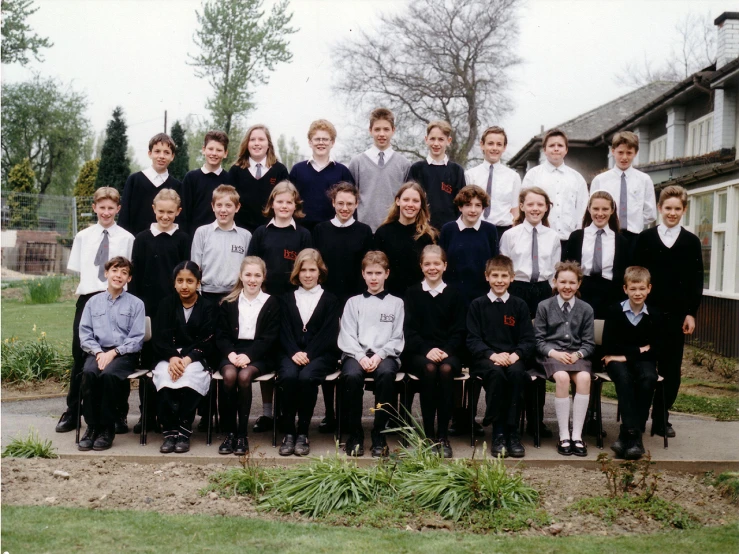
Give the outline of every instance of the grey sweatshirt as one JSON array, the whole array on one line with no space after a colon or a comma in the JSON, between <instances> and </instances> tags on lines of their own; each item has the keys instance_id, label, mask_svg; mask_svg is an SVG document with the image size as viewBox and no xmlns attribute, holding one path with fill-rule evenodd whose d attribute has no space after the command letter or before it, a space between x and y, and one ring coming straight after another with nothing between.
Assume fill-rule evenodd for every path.
<instances>
[{"instance_id":1,"label":"grey sweatshirt","mask_svg":"<svg viewBox=\"0 0 739 554\"><path fill-rule=\"evenodd\" d=\"M342 352L344 357L351 357L359 361L371 351L384 359L389 357L398 359L402 352L405 344L403 332L404 312L404 305L402 300L388 293L382 300L379 296L370 296L358 295L349 299L346 304L341 318L338 345Z\"/></svg>"},{"instance_id":2,"label":"grey sweatshirt","mask_svg":"<svg viewBox=\"0 0 739 554\"><path fill-rule=\"evenodd\" d=\"M196 231L193 240L191 251L191 260L200 266L202 273L201 288L203 292L210 292L219 293L230 292L239 278L240 264L246 255L252 235L248 230L235 226L230 231L225 231L219 228L217 222L199 227Z\"/></svg>"}]
</instances>

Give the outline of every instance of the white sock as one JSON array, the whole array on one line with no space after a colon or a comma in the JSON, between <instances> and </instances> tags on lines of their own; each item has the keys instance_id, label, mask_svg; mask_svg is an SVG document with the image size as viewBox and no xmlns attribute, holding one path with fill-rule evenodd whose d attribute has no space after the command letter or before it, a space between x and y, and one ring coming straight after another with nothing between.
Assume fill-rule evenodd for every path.
<instances>
[{"instance_id":1,"label":"white sock","mask_svg":"<svg viewBox=\"0 0 739 554\"><path fill-rule=\"evenodd\" d=\"M273 407L272 403L265 403L267 402L263 403L263 415L269 417L273 417Z\"/></svg>"},{"instance_id":2,"label":"white sock","mask_svg":"<svg viewBox=\"0 0 739 554\"><path fill-rule=\"evenodd\" d=\"M573 402L573 425L572 440L582 440L582 431L587 413L590 394L580 394L576 393Z\"/></svg>"},{"instance_id":3,"label":"white sock","mask_svg":"<svg viewBox=\"0 0 739 554\"><path fill-rule=\"evenodd\" d=\"M569 426L570 404L570 397L560 398L555 397L555 411L558 423L560 440L570 440Z\"/></svg>"}]
</instances>

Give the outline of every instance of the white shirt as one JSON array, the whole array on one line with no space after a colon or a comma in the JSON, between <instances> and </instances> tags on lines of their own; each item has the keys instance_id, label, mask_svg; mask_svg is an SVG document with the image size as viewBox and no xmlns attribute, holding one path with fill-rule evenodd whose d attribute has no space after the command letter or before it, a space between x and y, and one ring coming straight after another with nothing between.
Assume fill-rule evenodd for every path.
<instances>
[{"instance_id":1,"label":"white shirt","mask_svg":"<svg viewBox=\"0 0 739 554\"><path fill-rule=\"evenodd\" d=\"M426 159L427 163L430 165L447 165L448 161L448 157L446 154L444 157L441 161L434 160L434 158L430 155L428 155Z\"/></svg>"},{"instance_id":2,"label":"white shirt","mask_svg":"<svg viewBox=\"0 0 739 554\"><path fill-rule=\"evenodd\" d=\"M239 322L239 326L238 339L254 340L255 336L257 320L261 310L270 295L262 291L258 295L254 300L250 301L247 299L242 291L238 298Z\"/></svg>"},{"instance_id":3,"label":"white shirt","mask_svg":"<svg viewBox=\"0 0 739 554\"><path fill-rule=\"evenodd\" d=\"M499 297L501 299L503 303L506 303L510 296L509 292L507 290L502 296L498 297L491 289L487 294L487 296L490 300L491 302L495 303Z\"/></svg>"},{"instance_id":4,"label":"white shirt","mask_svg":"<svg viewBox=\"0 0 739 554\"><path fill-rule=\"evenodd\" d=\"M556 298L560 309L564 309L563 308L565 301L562 297L558 294ZM566 302L570 303L569 304L569 310L571 311L573 308L575 304L576 297L574 296Z\"/></svg>"},{"instance_id":5,"label":"white shirt","mask_svg":"<svg viewBox=\"0 0 739 554\"><path fill-rule=\"evenodd\" d=\"M436 288L431 288L426 279L422 280L422 290L429 293L433 297L435 297L443 292L447 285L442 281L438 284Z\"/></svg>"},{"instance_id":6,"label":"white shirt","mask_svg":"<svg viewBox=\"0 0 739 554\"><path fill-rule=\"evenodd\" d=\"M340 228L343 227L347 227L351 225L355 222L355 218L353 216L348 219L346 223L341 223L338 217L334 217L334 218L330 220L333 225Z\"/></svg>"},{"instance_id":7,"label":"white shirt","mask_svg":"<svg viewBox=\"0 0 739 554\"><path fill-rule=\"evenodd\" d=\"M532 168L523 179L522 188L537 186L543 189L549 196L553 204L548 218L551 228L557 232L560 240L568 240L569 236L573 231L582 227L582 220L587 208L589 197L587 185L583 177L578 172L563 164L558 167L553 166L548 160Z\"/></svg>"},{"instance_id":8,"label":"white shirt","mask_svg":"<svg viewBox=\"0 0 739 554\"><path fill-rule=\"evenodd\" d=\"M335 163L334 159L330 156L328 160L325 164L319 163L312 155L307 162L318 172L327 167L333 163Z\"/></svg>"},{"instance_id":9,"label":"white shirt","mask_svg":"<svg viewBox=\"0 0 739 554\"><path fill-rule=\"evenodd\" d=\"M380 150L374 145L365 152L365 153L373 162L379 165L379 156ZM388 163L394 152L392 148L388 147L387 149L382 151L384 154L384 162L385 166Z\"/></svg>"},{"instance_id":10,"label":"white shirt","mask_svg":"<svg viewBox=\"0 0 739 554\"><path fill-rule=\"evenodd\" d=\"M77 295L89 294L106 290L108 281L98 279L99 270L94 261L103 238L103 227L97 223L77 233L74 239L68 262L67 268L80 274L80 281L76 291ZM130 233L116 224L107 229L109 240L109 254L108 259L118 256L122 256L130 260L134 241L134 236Z\"/></svg>"},{"instance_id":11,"label":"white shirt","mask_svg":"<svg viewBox=\"0 0 739 554\"><path fill-rule=\"evenodd\" d=\"M153 167L148 167L141 171L150 181L155 187L159 187L169 178L168 170L166 170L162 173L157 173Z\"/></svg>"},{"instance_id":12,"label":"white shirt","mask_svg":"<svg viewBox=\"0 0 739 554\"><path fill-rule=\"evenodd\" d=\"M465 182L469 185L476 185L486 191L491 164L493 167L493 178L491 190L490 209L490 214L485 220L490 223L499 226L511 226L513 222L513 217L510 210L519 206L518 198L521 187L521 179L518 173L499 162L494 164L484 161L483 163L465 172Z\"/></svg>"},{"instance_id":13,"label":"white shirt","mask_svg":"<svg viewBox=\"0 0 739 554\"><path fill-rule=\"evenodd\" d=\"M473 226L469 227L465 224L461 216L456 220L456 222L458 227L460 231L462 231L467 228L474 228L477 232L480 228L482 220L482 217L479 218Z\"/></svg>"},{"instance_id":14,"label":"white shirt","mask_svg":"<svg viewBox=\"0 0 739 554\"><path fill-rule=\"evenodd\" d=\"M304 289L301 285L294 293L297 307L304 327L310 320L323 293L322 285L317 285L309 290Z\"/></svg>"},{"instance_id":15,"label":"white shirt","mask_svg":"<svg viewBox=\"0 0 739 554\"><path fill-rule=\"evenodd\" d=\"M602 277L608 280L613 280L613 265L615 253L615 233L610 227L606 226L601 239L602 245ZM593 222L589 226L584 229L582 251L581 264L584 275L591 275L593 263L596 235L598 228Z\"/></svg>"},{"instance_id":16,"label":"white shirt","mask_svg":"<svg viewBox=\"0 0 739 554\"><path fill-rule=\"evenodd\" d=\"M224 169L220 166L215 170L213 171L209 170L204 164L201 168L201 170L204 174L213 173L217 175L220 175L223 170Z\"/></svg>"},{"instance_id":17,"label":"white shirt","mask_svg":"<svg viewBox=\"0 0 739 554\"><path fill-rule=\"evenodd\" d=\"M598 190L603 190L609 193L615 201L617 208L617 216L621 192L621 175L625 173L627 189L627 222L620 221L621 228L638 234L647 226L656 220L657 214L654 185L649 175L630 166L625 172L616 167L607 171L596 176L591 183L591 194Z\"/></svg>"},{"instance_id":18,"label":"white shirt","mask_svg":"<svg viewBox=\"0 0 739 554\"><path fill-rule=\"evenodd\" d=\"M659 237L665 246L669 248L673 246L677 239L680 233L682 226L679 224L675 226L670 228L663 224L659 224L657 227Z\"/></svg>"},{"instance_id":19,"label":"white shirt","mask_svg":"<svg viewBox=\"0 0 739 554\"><path fill-rule=\"evenodd\" d=\"M235 221L234 223L233 221L228 229L224 229L220 227L218 221L214 221L214 222L210 224L210 225L213 230L217 230L219 229L222 231L233 231L236 227Z\"/></svg>"},{"instance_id":20,"label":"white shirt","mask_svg":"<svg viewBox=\"0 0 739 554\"><path fill-rule=\"evenodd\" d=\"M156 237L164 231L160 231L156 223L152 223L150 226L150 230L153 236ZM170 229L165 233L172 236L178 228L180 226L176 223L171 225Z\"/></svg>"},{"instance_id":21,"label":"white shirt","mask_svg":"<svg viewBox=\"0 0 739 554\"><path fill-rule=\"evenodd\" d=\"M258 162L249 157L249 165L248 169L252 176L256 178L257 170L257 163L261 164L261 174L263 177L268 170L270 166L268 166L266 156L262 161Z\"/></svg>"},{"instance_id":22,"label":"white shirt","mask_svg":"<svg viewBox=\"0 0 739 554\"><path fill-rule=\"evenodd\" d=\"M630 323L634 326L637 326L644 314L649 314L646 304L643 304L641 309L638 313L634 313L631 307L630 302L628 299L621 302L622 309Z\"/></svg>"},{"instance_id":23,"label":"white shirt","mask_svg":"<svg viewBox=\"0 0 739 554\"><path fill-rule=\"evenodd\" d=\"M517 225L503 233L500 244L500 253L512 258L515 274L514 279L518 281L530 282L532 270L532 234L533 226L526 220L521 224ZM539 282L551 280L554 274L554 265L561 259L561 245L557 233L540 223L536 226L537 232L538 257L539 261Z\"/></svg>"},{"instance_id":24,"label":"white shirt","mask_svg":"<svg viewBox=\"0 0 739 554\"><path fill-rule=\"evenodd\" d=\"M267 226L271 225L275 225L273 226L277 227L276 220L274 217L268 222ZM294 218L291 218L289 225L296 229L297 227Z\"/></svg>"}]
</instances>

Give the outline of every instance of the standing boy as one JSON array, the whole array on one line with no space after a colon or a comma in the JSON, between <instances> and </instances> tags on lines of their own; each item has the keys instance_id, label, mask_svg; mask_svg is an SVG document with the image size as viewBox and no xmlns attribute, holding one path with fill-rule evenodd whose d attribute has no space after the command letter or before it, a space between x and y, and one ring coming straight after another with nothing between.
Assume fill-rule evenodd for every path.
<instances>
[{"instance_id":1,"label":"standing boy","mask_svg":"<svg viewBox=\"0 0 739 554\"><path fill-rule=\"evenodd\" d=\"M56 432L67 432L76 428L78 399L81 382L81 374L84 362L84 353L81 348L79 329L82 314L88 300L108 287L105 275L105 263L113 257L120 256L130 259L134 240L133 235L115 223L115 217L121 209L119 192L113 187L101 187L94 192L92 208L97 217L97 223L77 233L72 246L67 268L80 274L80 280L76 292L78 296L73 323L73 337L72 348L73 362L67 399L67 409L62 415L56 427ZM119 423L119 431L128 430L122 417Z\"/></svg>"},{"instance_id":2,"label":"standing boy","mask_svg":"<svg viewBox=\"0 0 739 554\"><path fill-rule=\"evenodd\" d=\"M522 189L538 186L543 189L549 196L553 204L549 216L550 227L557 232L561 245L561 253L566 252L566 244L572 231L581 228L583 217L586 211L589 197L587 185L582 175L573 169L565 165L564 160L568 151L568 140L566 135L562 130L554 129L546 133L543 142L543 147L546 161L528 171L523 180Z\"/></svg>"},{"instance_id":3,"label":"standing boy","mask_svg":"<svg viewBox=\"0 0 739 554\"><path fill-rule=\"evenodd\" d=\"M222 184L230 184L230 175L222 167L222 163L228 154L229 139L225 132L217 131L208 131L205 136L202 151L205 161L202 167L188 172L182 181L182 213L180 218L182 230L186 232L192 236L199 227L213 222L215 218L211 205L213 191Z\"/></svg>"},{"instance_id":4,"label":"standing boy","mask_svg":"<svg viewBox=\"0 0 739 554\"><path fill-rule=\"evenodd\" d=\"M303 203L304 218L300 224L312 232L314 227L319 223L331 220L335 213L328 192L331 187L340 182L349 182L353 184L354 180L349 170L345 165L335 162L331 155L336 136L336 128L324 118L311 122L308 133L308 142L313 154L308 160L296 163L292 168L289 175L289 179L297 188Z\"/></svg>"},{"instance_id":5,"label":"standing boy","mask_svg":"<svg viewBox=\"0 0 739 554\"><path fill-rule=\"evenodd\" d=\"M464 170L459 164L449 161L446 151L452 140L452 127L447 121L436 120L429 123L426 132L425 142L429 150L429 155L425 160L414 163L411 167L407 178L418 182L426 192L428 199L432 225L440 230L447 223L456 219L459 213L454 201L457 194L465 185L465 179Z\"/></svg>"},{"instance_id":6,"label":"standing boy","mask_svg":"<svg viewBox=\"0 0 739 554\"><path fill-rule=\"evenodd\" d=\"M118 225L135 236L139 233L149 228L151 224L155 222L154 214L151 208L154 198L161 189L172 188L179 192L182 184L168 174L168 166L174 159L176 147L172 139L166 133L159 133L149 141L148 152L152 165L144 170L131 174L126 181L123 192Z\"/></svg>"},{"instance_id":7,"label":"standing boy","mask_svg":"<svg viewBox=\"0 0 739 554\"><path fill-rule=\"evenodd\" d=\"M82 385L83 389L83 411L88 428L78 444L79 451L105 450L111 447L115 434L115 423L118 417L117 402L126 388L127 378L136 369L145 334L145 324L144 305L142 301L124 290L127 283L131 280L132 266L128 259L118 256L106 262L104 268L107 285L107 291L92 298L84 308L80 324L80 340L83 351L87 354L84 361Z\"/></svg>"},{"instance_id":8,"label":"standing boy","mask_svg":"<svg viewBox=\"0 0 739 554\"><path fill-rule=\"evenodd\" d=\"M348 167L360 192L360 199L356 218L371 227L373 234L384 221L398 191L404 182L411 165L407 159L391 148L391 139L395 131L395 119L393 113L385 108L377 108L370 115L369 132L373 139L373 146L363 153L352 158Z\"/></svg>"},{"instance_id":9,"label":"standing boy","mask_svg":"<svg viewBox=\"0 0 739 554\"><path fill-rule=\"evenodd\" d=\"M702 299L704 276L701 244L699 238L681 226L680 222L687 206L688 197L685 188L673 185L665 187L660 193L658 207L662 222L658 225L642 232L637 238L634 250L634 265L645 267L650 273L652 281L651 304L664 314L661 339L662 347L657 363L659 375L664 377L664 407L661 394L655 395L652 413L652 433L673 438L676 434L669 421L663 421L663 414L672 407L679 391L685 335L693 334L695 327L695 318Z\"/></svg>"},{"instance_id":10,"label":"standing boy","mask_svg":"<svg viewBox=\"0 0 739 554\"><path fill-rule=\"evenodd\" d=\"M483 212L483 220L496 226L498 233L498 242L504 231L510 229L518 215L518 198L521 187L521 179L518 173L504 165L500 160L507 147L507 136L505 130L498 126L487 127L482 135L480 143L484 158L483 163L467 171L465 175L466 184L474 184L484 189L489 196L490 204Z\"/></svg>"},{"instance_id":11,"label":"standing boy","mask_svg":"<svg viewBox=\"0 0 739 554\"><path fill-rule=\"evenodd\" d=\"M508 289L514 277L513 263L509 257L498 255L487 261L485 272L490 288L486 296L475 299L470 306L467 317L467 327L468 331L467 346L472 356L471 371L473 376L481 378L486 392L486 409L483 425L493 424L491 452L494 456L524 457L525 453L518 430L525 388L529 379L524 362L533 354L535 347L534 331L526 302L509 294Z\"/></svg>"}]
</instances>

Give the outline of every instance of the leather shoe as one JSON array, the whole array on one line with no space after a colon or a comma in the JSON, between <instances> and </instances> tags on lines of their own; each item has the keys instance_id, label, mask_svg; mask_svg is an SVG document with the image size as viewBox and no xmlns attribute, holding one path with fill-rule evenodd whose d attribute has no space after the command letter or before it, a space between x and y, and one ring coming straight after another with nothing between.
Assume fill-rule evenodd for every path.
<instances>
[{"instance_id":1,"label":"leather shoe","mask_svg":"<svg viewBox=\"0 0 739 554\"><path fill-rule=\"evenodd\" d=\"M656 435L664 437L666 432L666 436L669 438L675 438L676 434L672 426L669 422L666 425L666 431L664 425L653 422L651 430L651 435Z\"/></svg>"},{"instance_id":2,"label":"leather shoe","mask_svg":"<svg viewBox=\"0 0 739 554\"><path fill-rule=\"evenodd\" d=\"M571 451L574 455L579 457L583 457L587 456L587 447L583 440L572 440L571 443Z\"/></svg>"},{"instance_id":3,"label":"leather shoe","mask_svg":"<svg viewBox=\"0 0 739 554\"><path fill-rule=\"evenodd\" d=\"M176 440L176 436L170 435L165 437L163 443L160 448L160 452L166 454L171 453L175 451Z\"/></svg>"},{"instance_id":4,"label":"leather shoe","mask_svg":"<svg viewBox=\"0 0 739 554\"><path fill-rule=\"evenodd\" d=\"M364 455L364 443L363 439L355 435L351 435L348 439L345 445L345 450L348 456L356 457L360 457Z\"/></svg>"},{"instance_id":5,"label":"leather shoe","mask_svg":"<svg viewBox=\"0 0 739 554\"><path fill-rule=\"evenodd\" d=\"M624 451L624 458L627 460L636 460L640 459L643 453L640 443L640 435L639 431L633 430L629 430L627 436L626 447Z\"/></svg>"},{"instance_id":6,"label":"leather shoe","mask_svg":"<svg viewBox=\"0 0 739 554\"><path fill-rule=\"evenodd\" d=\"M249 450L248 439L245 437L238 437L236 440L236 444L234 448L233 453L238 456L242 456L248 454Z\"/></svg>"},{"instance_id":7,"label":"leather shoe","mask_svg":"<svg viewBox=\"0 0 739 554\"><path fill-rule=\"evenodd\" d=\"M115 434L125 434L129 432L129 427L127 423L127 417L120 417L115 423Z\"/></svg>"},{"instance_id":8,"label":"leather shoe","mask_svg":"<svg viewBox=\"0 0 739 554\"><path fill-rule=\"evenodd\" d=\"M295 435L287 434L283 439L282 443L279 449L279 455L284 456L289 456L295 454Z\"/></svg>"},{"instance_id":9,"label":"leather shoe","mask_svg":"<svg viewBox=\"0 0 739 554\"><path fill-rule=\"evenodd\" d=\"M572 442L568 439L560 440L557 445L557 452L562 455L567 456L572 455Z\"/></svg>"},{"instance_id":10,"label":"leather shoe","mask_svg":"<svg viewBox=\"0 0 739 554\"><path fill-rule=\"evenodd\" d=\"M65 411L61 416L54 430L58 433L63 433L71 431L76 429L76 419L74 414L69 411Z\"/></svg>"},{"instance_id":11,"label":"leather shoe","mask_svg":"<svg viewBox=\"0 0 739 554\"><path fill-rule=\"evenodd\" d=\"M190 447L190 442L189 437L182 435L178 435L176 442L175 449L174 448L175 453L185 453L189 451Z\"/></svg>"},{"instance_id":12,"label":"leather shoe","mask_svg":"<svg viewBox=\"0 0 739 554\"><path fill-rule=\"evenodd\" d=\"M539 438L553 438L553 432L542 422L539 427ZM532 424L528 424L526 427L526 433L531 436L534 437L536 433L536 426Z\"/></svg>"},{"instance_id":13,"label":"leather shoe","mask_svg":"<svg viewBox=\"0 0 739 554\"><path fill-rule=\"evenodd\" d=\"M93 444L93 450L98 451L102 451L111 448L115 436L115 432L114 426L110 426L112 427L105 428L95 440Z\"/></svg>"},{"instance_id":14,"label":"leather shoe","mask_svg":"<svg viewBox=\"0 0 739 554\"><path fill-rule=\"evenodd\" d=\"M525 455L525 449L521 442L520 436L518 432L512 431L509 435L507 443L507 451L510 456L516 458L523 458Z\"/></svg>"},{"instance_id":15,"label":"leather shoe","mask_svg":"<svg viewBox=\"0 0 739 554\"><path fill-rule=\"evenodd\" d=\"M307 435L302 434L297 436L295 447L295 454L299 456L306 456L310 454L310 444Z\"/></svg>"},{"instance_id":16,"label":"leather shoe","mask_svg":"<svg viewBox=\"0 0 739 554\"><path fill-rule=\"evenodd\" d=\"M440 449L442 457L446 459L449 459L453 457L453 451L450 443L447 437L438 438L438 442Z\"/></svg>"},{"instance_id":17,"label":"leather shoe","mask_svg":"<svg viewBox=\"0 0 739 554\"><path fill-rule=\"evenodd\" d=\"M253 430L255 433L259 433L273 430L274 422L274 418L262 415L256 421Z\"/></svg>"},{"instance_id":18,"label":"leather shoe","mask_svg":"<svg viewBox=\"0 0 739 554\"><path fill-rule=\"evenodd\" d=\"M388 457L388 449L385 437L380 434L373 434L372 440L371 455L373 457Z\"/></svg>"},{"instance_id":19,"label":"leather shoe","mask_svg":"<svg viewBox=\"0 0 739 554\"><path fill-rule=\"evenodd\" d=\"M84 434L80 440L78 444L78 449L81 451L87 451L92 450L97 434L96 429L92 426L88 426Z\"/></svg>"},{"instance_id":20,"label":"leather shoe","mask_svg":"<svg viewBox=\"0 0 739 554\"><path fill-rule=\"evenodd\" d=\"M320 422L318 429L319 433L324 434L330 434L335 432L336 426L336 420L333 418L330 419L326 417Z\"/></svg>"},{"instance_id":21,"label":"leather shoe","mask_svg":"<svg viewBox=\"0 0 739 554\"><path fill-rule=\"evenodd\" d=\"M506 439L503 433L494 436L491 446L491 454L496 458L500 456L504 458L508 456L508 453L506 445Z\"/></svg>"},{"instance_id":22,"label":"leather shoe","mask_svg":"<svg viewBox=\"0 0 739 554\"><path fill-rule=\"evenodd\" d=\"M218 453L225 455L232 454L234 450L233 451L234 443L234 433L229 433L221 444L218 449Z\"/></svg>"}]
</instances>

